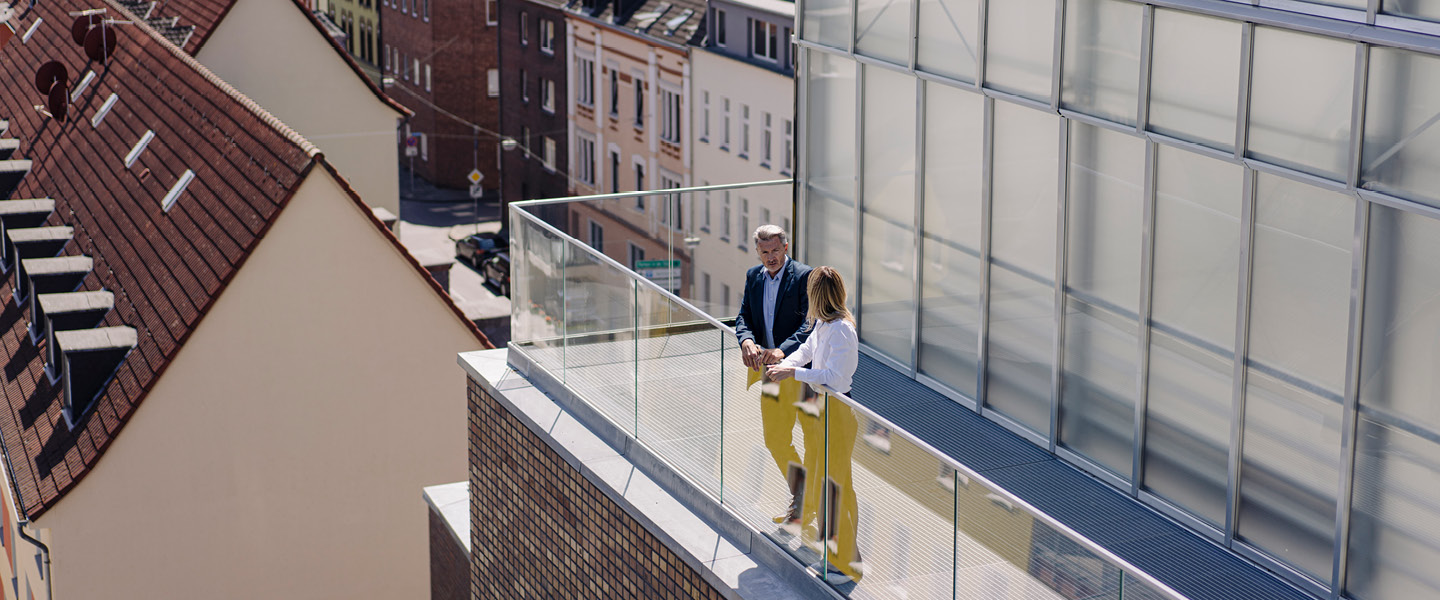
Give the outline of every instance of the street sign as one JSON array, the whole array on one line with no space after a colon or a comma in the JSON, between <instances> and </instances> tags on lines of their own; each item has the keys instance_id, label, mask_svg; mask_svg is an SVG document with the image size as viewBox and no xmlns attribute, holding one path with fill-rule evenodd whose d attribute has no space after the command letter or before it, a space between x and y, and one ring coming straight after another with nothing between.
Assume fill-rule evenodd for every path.
<instances>
[{"instance_id":1,"label":"street sign","mask_svg":"<svg viewBox=\"0 0 1440 600\"><path fill-rule=\"evenodd\" d=\"M418 148L412 145L408 145L405 149L405 156L412 158L418 155Z\"/></svg>"},{"instance_id":2,"label":"street sign","mask_svg":"<svg viewBox=\"0 0 1440 600\"><path fill-rule=\"evenodd\" d=\"M472 169L472 170L467 177L473 186L478 186L484 178L484 175L477 169Z\"/></svg>"},{"instance_id":3,"label":"street sign","mask_svg":"<svg viewBox=\"0 0 1440 600\"><path fill-rule=\"evenodd\" d=\"M484 189L479 183L475 183L469 187L469 195L471 199L479 199L483 197L484 193Z\"/></svg>"},{"instance_id":4,"label":"street sign","mask_svg":"<svg viewBox=\"0 0 1440 600\"><path fill-rule=\"evenodd\" d=\"M642 260L636 262L636 270L671 268L677 268L681 267L681 260Z\"/></svg>"},{"instance_id":5,"label":"street sign","mask_svg":"<svg viewBox=\"0 0 1440 600\"><path fill-rule=\"evenodd\" d=\"M642 276L662 287L673 292L679 289L681 281L681 260L643 260L636 262L636 271Z\"/></svg>"}]
</instances>

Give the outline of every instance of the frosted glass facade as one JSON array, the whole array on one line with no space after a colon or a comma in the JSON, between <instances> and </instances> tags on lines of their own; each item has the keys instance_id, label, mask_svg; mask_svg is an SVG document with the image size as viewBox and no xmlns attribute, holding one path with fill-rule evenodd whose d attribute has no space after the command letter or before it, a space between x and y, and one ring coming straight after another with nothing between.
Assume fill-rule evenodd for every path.
<instances>
[{"instance_id":1,"label":"frosted glass facade","mask_svg":"<svg viewBox=\"0 0 1440 600\"><path fill-rule=\"evenodd\" d=\"M1440 20L1433 2L1339 0L1259 3L1197 0L1204 12L1124 0L862 0L853 4L820 0L800 6L800 38L807 60L801 72L800 257L813 265L832 264L850 280L864 350L1196 530L1321 596L1382 600L1440 597L1440 442L1440 186L1440 38L1425 20ZM1369 19L1390 33L1355 25Z\"/></svg>"}]
</instances>

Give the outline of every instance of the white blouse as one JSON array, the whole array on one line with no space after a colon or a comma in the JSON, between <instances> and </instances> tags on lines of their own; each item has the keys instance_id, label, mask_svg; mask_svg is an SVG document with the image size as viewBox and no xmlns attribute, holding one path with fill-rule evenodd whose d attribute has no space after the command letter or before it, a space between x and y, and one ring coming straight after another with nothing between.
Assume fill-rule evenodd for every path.
<instances>
[{"instance_id":1,"label":"white blouse","mask_svg":"<svg viewBox=\"0 0 1440 600\"><path fill-rule=\"evenodd\" d=\"M780 362L780 366L795 367L794 378L801 382L824 385L840 393L849 393L853 375L858 365L858 336L854 326L843 318L828 322L815 321L813 332L799 348ZM807 363L811 363L811 368L802 368Z\"/></svg>"}]
</instances>

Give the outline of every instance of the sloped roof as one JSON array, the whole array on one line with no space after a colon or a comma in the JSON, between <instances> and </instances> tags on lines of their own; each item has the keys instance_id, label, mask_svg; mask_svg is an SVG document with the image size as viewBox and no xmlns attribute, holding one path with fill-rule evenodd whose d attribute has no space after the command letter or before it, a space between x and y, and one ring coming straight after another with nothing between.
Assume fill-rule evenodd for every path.
<instances>
[{"instance_id":1,"label":"sloped roof","mask_svg":"<svg viewBox=\"0 0 1440 600\"><path fill-rule=\"evenodd\" d=\"M118 45L107 66L90 62L70 37L70 12L96 7L95 0L49 0L38 5L16 29L25 30L39 17L44 19L27 44L17 37L0 48L0 116L10 123L4 137L20 139L15 157L32 160L32 167L9 198L54 198L56 208L45 224L73 226L74 236L62 254L93 256L94 266L80 290L110 290L116 302L100 326L128 325L138 331L138 343L93 405L70 430L62 415L58 389L43 371L43 352L28 338L26 312L13 301L14 273L0 279L0 358L6 362L0 384L0 431L22 511L32 518L50 508L93 467L284 208L298 187L317 165L330 171L362 211L370 212L315 147L146 25L113 26ZM38 66L53 59L67 66L73 86L93 67L97 77L72 101L68 123L51 119L34 107L45 102L33 83ZM168 212L161 209L161 200L188 168L195 176ZM155 136L130 168L124 160L148 130ZM98 126L91 121L112 93L119 98ZM452 305L452 309L486 347L489 341ZM377 231L398 248L399 242L371 216ZM115 15L120 5L101 0ZM417 261L409 259L415 271L426 273Z\"/></svg>"},{"instance_id":2,"label":"sloped roof","mask_svg":"<svg viewBox=\"0 0 1440 600\"><path fill-rule=\"evenodd\" d=\"M584 16L657 40L681 46L687 45L701 29L706 11L706 3L702 0L571 0L563 7L566 11Z\"/></svg>"}]
</instances>

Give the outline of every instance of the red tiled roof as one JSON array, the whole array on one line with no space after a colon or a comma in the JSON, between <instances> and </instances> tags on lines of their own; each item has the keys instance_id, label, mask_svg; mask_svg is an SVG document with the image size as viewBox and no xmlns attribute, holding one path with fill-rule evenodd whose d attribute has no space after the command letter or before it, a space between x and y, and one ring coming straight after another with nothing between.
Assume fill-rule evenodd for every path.
<instances>
[{"instance_id":1,"label":"red tiled roof","mask_svg":"<svg viewBox=\"0 0 1440 600\"><path fill-rule=\"evenodd\" d=\"M59 391L43 372L43 358L26 333L29 318L13 300L13 274L0 282L0 358L6 361L0 387L0 430L22 511L32 518L47 510L84 476L110 444L309 173L318 164L329 168L316 148L143 24L113 27L118 46L108 65L91 64L70 37L68 12L95 7L77 0L50 0L39 4L17 28L23 31L42 16L44 20L27 44L16 38L0 48L0 116L10 122L6 136L21 140L15 157L32 160L33 168L10 198L54 198L57 205L47 224L72 226L76 232L63 254L92 256L96 263L81 290L112 290L116 304L100 326L126 325L137 329L139 342L89 411L70 430L61 414ZM69 123L52 120L33 107L44 102L33 81L38 66L56 59L68 68L72 87L93 66L97 76L71 105ZM196 176L168 213L161 210L160 200L188 168ZM126 169L123 158L148 129L156 136L132 167ZM98 128L90 121L112 92L119 99ZM358 209L370 210L352 193ZM104 0L114 14L119 6ZM489 343L471 326L479 341Z\"/></svg>"}]
</instances>

